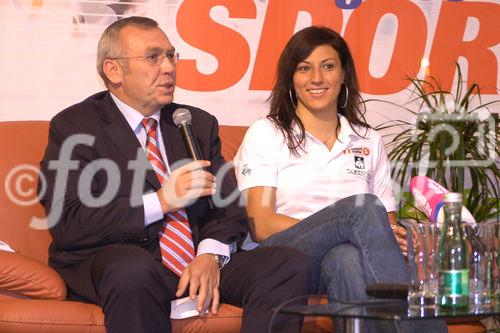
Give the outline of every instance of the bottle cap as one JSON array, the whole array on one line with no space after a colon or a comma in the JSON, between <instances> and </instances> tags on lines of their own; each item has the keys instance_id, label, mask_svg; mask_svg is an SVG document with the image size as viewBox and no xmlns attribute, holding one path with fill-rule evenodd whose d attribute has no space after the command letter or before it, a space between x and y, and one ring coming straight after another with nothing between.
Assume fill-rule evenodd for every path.
<instances>
[{"instance_id":1,"label":"bottle cap","mask_svg":"<svg viewBox=\"0 0 500 333\"><path fill-rule=\"evenodd\" d=\"M443 196L443 202L447 203L451 203L462 202L462 193L450 192L449 193L445 193Z\"/></svg>"}]
</instances>

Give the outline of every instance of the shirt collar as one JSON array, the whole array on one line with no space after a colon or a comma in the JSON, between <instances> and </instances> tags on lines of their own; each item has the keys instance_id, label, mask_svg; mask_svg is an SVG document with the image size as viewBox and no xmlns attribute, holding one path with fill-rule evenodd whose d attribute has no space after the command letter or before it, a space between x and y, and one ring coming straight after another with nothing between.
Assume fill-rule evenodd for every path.
<instances>
[{"instance_id":1,"label":"shirt collar","mask_svg":"<svg viewBox=\"0 0 500 333\"><path fill-rule=\"evenodd\" d=\"M339 140L342 141L347 142L354 138L356 138L360 136L355 132L351 126L351 125L346 117L340 114L338 114L339 119L340 123L340 127Z\"/></svg>"},{"instance_id":2,"label":"shirt collar","mask_svg":"<svg viewBox=\"0 0 500 333\"><path fill-rule=\"evenodd\" d=\"M340 122L340 128L339 139L346 142L351 140L352 138L356 138L360 137L353 129L347 118L341 114L337 114ZM295 121L292 125L292 131L293 129L295 135L298 136L300 132L300 128L296 122ZM361 131L365 130L361 127ZM306 130L306 135L308 134Z\"/></svg>"},{"instance_id":3,"label":"shirt collar","mask_svg":"<svg viewBox=\"0 0 500 333\"><path fill-rule=\"evenodd\" d=\"M116 96L110 92L110 95L120 111L124 116L130 126L134 132L138 129L140 130L142 127L142 121L145 117L138 111L123 102ZM149 117L155 119L159 125L161 109L159 110Z\"/></svg>"}]
</instances>

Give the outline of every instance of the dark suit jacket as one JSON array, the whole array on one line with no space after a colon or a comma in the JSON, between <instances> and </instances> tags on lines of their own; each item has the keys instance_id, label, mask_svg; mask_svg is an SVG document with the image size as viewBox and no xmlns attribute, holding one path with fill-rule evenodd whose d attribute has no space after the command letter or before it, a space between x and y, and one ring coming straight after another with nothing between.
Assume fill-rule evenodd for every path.
<instances>
[{"instance_id":1,"label":"dark suit jacket","mask_svg":"<svg viewBox=\"0 0 500 333\"><path fill-rule=\"evenodd\" d=\"M48 216L53 205L63 208L59 219L49 219L53 241L49 250L49 264L56 268L68 267L89 258L100 249L115 244L129 243L142 247L159 257L158 234L160 223L154 223L145 228L142 194L160 189L160 183L151 169L146 173L143 190L134 197L139 204L135 206L131 205L131 201L134 173L128 166L130 161L136 160L138 150L145 162L146 156L135 135L122 114L116 106L108 92L100 92L75 105L64 110L55 116L50 123L49 140L45 155L41 163L41 170L47 181L47 189L41 200ZM172 114L177 108L182 107L189 109L192 116L192 126L204 158L211 161L210 171L215 175L224 162L221 155L217 121L214 117L202 110L189 106L172 103L161 110L161 127L169 164L189 157L179 129L172 122ZM228 207L209 210L207 200L203 198L186 207L195 245L205 238L212 238L225 243L241 242L248 230L248 223L243 210L235 201ZM69 171L67 179L64 179L64 172L54 171L54 159L58 161L64 141L76 134L85 134L95 139L92 145L86 144L78 144L70 151L72 160L78 161L78 167ZM95 198L105 193L106 187L115 181L118 175L117 192L111 201L99 207L85 204L89 192ZM229 171L224 178L221 189L224 197L236 189L233 173ZM117 166L108 173L101 168L91 166L101 159L110 160ZM57 177L67 180L63 198L54 196ZM82 183L84 191L78 192L78 184L84 170L90 181Z\"/></svg>"}]
</instances>

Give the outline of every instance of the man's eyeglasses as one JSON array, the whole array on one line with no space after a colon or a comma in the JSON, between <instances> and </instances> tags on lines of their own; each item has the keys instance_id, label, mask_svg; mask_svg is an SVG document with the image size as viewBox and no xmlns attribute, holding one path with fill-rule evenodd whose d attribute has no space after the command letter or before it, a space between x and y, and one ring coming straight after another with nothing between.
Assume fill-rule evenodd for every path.
<instances>
[{"instance_id":1,"label":"man's eyeglasses","mask_svg":"<svg viewBox=\"0 0 500 333\"><path fill-rule=\"evenodd\" d=\"M150 54L143 56L123 57L107 58L113 60L131 59L140 60L146 62L148 65L153 66L160 66L163 62L166 57L169 60L170 64L175 65L179 59L179 53L177 52L170 52L166 53L156 53Z\"/></svg>"}]
</instances>

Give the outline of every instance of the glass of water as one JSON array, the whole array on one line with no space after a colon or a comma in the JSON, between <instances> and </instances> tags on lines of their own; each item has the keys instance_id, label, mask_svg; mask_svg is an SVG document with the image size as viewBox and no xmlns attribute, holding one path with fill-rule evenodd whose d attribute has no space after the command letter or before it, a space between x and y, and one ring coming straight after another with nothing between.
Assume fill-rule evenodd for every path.
<instances>
[{"instance_id":1,"label":"glass of water","mask_svg":"<svg viewBox=\"0 0 500 333\"><path fill-rule=\"evenodd\" d=\"M474 226L464 225L464 234L470 245L470 269L469 292L469 304L472 310L493 306L494 302L495 291L498 287L498 269L496 261L498 250L498 234L499 222L484 222Z\"/></svg>"},{"instance_id":2,"label":"glass of water","mask_svg":"<svg viewBox=\"0 0 500 333\"><path fill-rule=\"evenodd\" d=\"M419 307L432 308L436 306L438 298L438 254L439 232L438 226L431 222L419 223L412 221L402 221L407 230L408 254L407 258L409 278L408 302L410 307Z\"/></svg>"}]
</instances>

